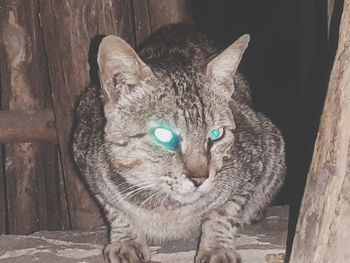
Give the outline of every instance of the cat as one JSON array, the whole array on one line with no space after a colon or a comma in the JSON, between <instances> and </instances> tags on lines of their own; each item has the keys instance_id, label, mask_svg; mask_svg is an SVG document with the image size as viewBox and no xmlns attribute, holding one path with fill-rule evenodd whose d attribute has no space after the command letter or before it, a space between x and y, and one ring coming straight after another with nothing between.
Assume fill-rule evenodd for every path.
<instances>
[{"instance_id":1,"label":"cat","mask_svg":"<svg viewBox=\"0 0 350 263\"><path fill-rule=\"evenodd\" d=\"M97 59L99 69L100 87L91 85L81 97L76 108L76 126L73 133L73 150L74 158L82 176L104 211L110 226L109 241L104 250L105 262L120 263L150 262L151 255L147 245L148 240L170 240L188 237L195 233L200 233L198 249L194 262L198 263L241 262L241 258L235 249L235 234L240 227L248 223L268 205L282 184L286 168L285 161L284 142L280 132L267 117L253 109L248 84L237 69L249 41L249 35L244 35L222 52L210 38L189 26L171 26L158 30L137 52L121 38L111 35L104 38L100 44Z\"/></svg>"}]
</instances>

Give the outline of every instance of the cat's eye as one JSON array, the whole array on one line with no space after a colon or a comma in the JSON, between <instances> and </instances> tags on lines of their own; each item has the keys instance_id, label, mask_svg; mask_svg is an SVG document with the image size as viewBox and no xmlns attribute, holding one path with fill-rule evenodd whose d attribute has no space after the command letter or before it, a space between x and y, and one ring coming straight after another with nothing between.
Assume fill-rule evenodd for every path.
<instances>
[{"instance_id":1,"label":"cat's eye","mask_svg":"<svg viewBox=\"0 0 350 263\"><path fill-rule=\"evenodd\" d=\"M222 128L217 128L219 129L214 129L210 132L209 137L210 141L214 141L218 140L223 137L224 133L224 129Z\"/></svg>"},{"instance_id":2,"label":"cat's eye","mask_svg":"<svg viewBox=\"0 0 350 263\"><path fill-rule=\"evenodd\" d=\"M165 127L155 127L157 128L153 128L151 132L151 136L156 142L169 149L174 151L178 149L179 148L180 138L176 133L169 128Z\"/></svg>"}]
</instances>

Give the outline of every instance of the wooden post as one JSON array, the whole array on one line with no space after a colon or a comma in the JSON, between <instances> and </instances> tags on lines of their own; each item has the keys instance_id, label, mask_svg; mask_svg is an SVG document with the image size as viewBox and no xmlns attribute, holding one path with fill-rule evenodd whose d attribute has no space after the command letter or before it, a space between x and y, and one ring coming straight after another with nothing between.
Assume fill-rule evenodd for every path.
<instances>
[{"instance_id":1,"label":"wooden post","mask_svg":"<svg viewBox=\"0 0 350 263\"><path fill-rule=\"evenodd\" d=\"M6 221L7 215L7 210L5 196L6 198L5 191L5 178L3 162L3 156L2 145L0 145L0 235L2 234L6 234L7 230L7 225Z\"/></svg>"},{"instance_id":2,"label":"wooden post","mask_svg":"<svg viewBox=\"0 0 350 263\"><path fill-rule=\"evenodd\" d=\"M4 0L1 5L0 14L0 30L1 76L2 110L17 111L35 111L50 107L51 102L47 88L48 81L48 73L46 69L46 63L40 26L38 16L39 10L37 1ZM29 233L41 229L47 229L47 223L53 221L51 215L53 210L60 211L60 204L56 202L47 203L47 197L55 192L47 189L47 182L54 182L52 170L57 170L49 156L54 156L57 151L56 147L29 143L19 143L17 144L6 144L4 153L6 186L7 190L8 224L8 233ZM49 160L48 164L44 164L42 160L43 155ZM61 222L57 222L55 229L61 229ZM51 214L48 214L48 206Z\"/></svg>"},{"instance_id":3,"label":"wooden post","mask_svg":"<svg viewBox=\"0 0 350 263\"><path fill-rule=\"evenodd\" d=\"M350 252L349 248L350 240L350 130L350 52L349 44L350 38L350 0L345 0L339 34L338 48L330 78L329 86L322 117L311 166L304 195L290 262L295 263L304 262L317 263L330 262L335 263L350 262Z\"/></svg>"}]
</instances>

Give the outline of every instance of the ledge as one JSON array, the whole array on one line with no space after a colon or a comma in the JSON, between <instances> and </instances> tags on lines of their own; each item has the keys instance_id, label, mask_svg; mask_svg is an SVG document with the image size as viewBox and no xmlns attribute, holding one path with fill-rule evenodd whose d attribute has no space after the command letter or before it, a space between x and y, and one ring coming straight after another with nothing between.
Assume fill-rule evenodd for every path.
<instances>
[{"instance_id":1,"label":"ledge","mask_svg":"<svg viewBox=\"0 0 350 263\"><path fill-rule=\"evenodd\" d=\"M104 263L101 253L103 246L106 241L106 229L103 227L95 230L77 231L45 231L37 232L31 235L0 235L0 262L5 263L26 263L30 262L47 263ZM287 235L288 221L288 206L279 207L275 206L268 208L265 218L261 221L246 228L242 233L237 236L237 248L245 263L283 263L284 254ZM195 253L196 245L196 241L186 241L183 240L160 245L151 245L152 257L152 263L192 263Z\"/></svg>"}]
</instances>

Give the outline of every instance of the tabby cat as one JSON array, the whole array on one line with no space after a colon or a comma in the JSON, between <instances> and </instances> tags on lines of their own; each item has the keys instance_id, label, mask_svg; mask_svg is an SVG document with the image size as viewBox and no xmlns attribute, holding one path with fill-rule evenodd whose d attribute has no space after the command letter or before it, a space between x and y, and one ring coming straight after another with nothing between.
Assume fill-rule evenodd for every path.
<instances>
[{"instance_id":1,"label":"tabby cat","mask_svg":"<svg viewBox=\"0 0 350 263\"><path fill-rule=\"evenodd\" d=\"M268 118L253 109L248 85L237 69L249 41L249 35L242 36L224 51L220 52L214 42L204 35L189 27L173 26L162 29L148 40L137 53L123 39L112 35L105 37L99 47L98 58L100 87L90 86L81 97L76 110L76 125L73 138L73 153L78 168L100 205L104 208L106 217L110 225L109 242L104 251L106 261L114 263L129 263L150 262L151 255L146 240L170 240L188 237L195 233L200 233L198 249L194 262L199 263L227 263L242 262L235 248L235 233L242 225L247 224L266 207L281 186L285 171L284 143L281 134Z\"/></svg>"}]
</instances>

